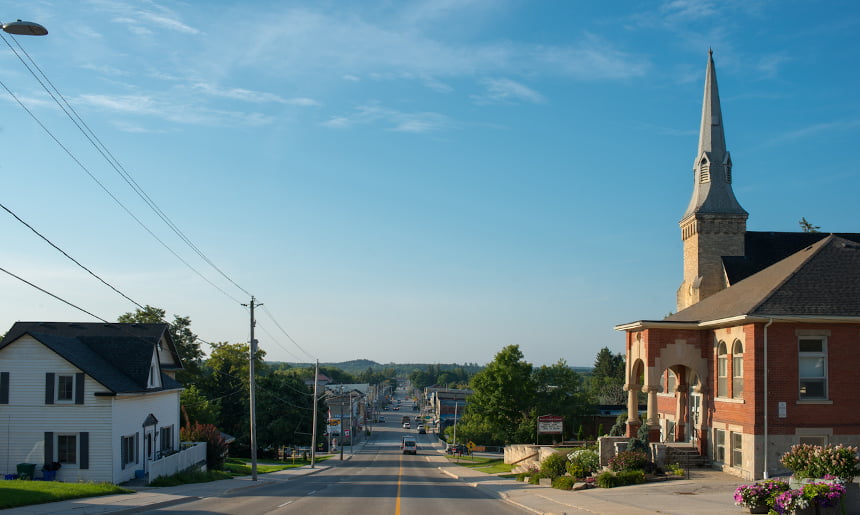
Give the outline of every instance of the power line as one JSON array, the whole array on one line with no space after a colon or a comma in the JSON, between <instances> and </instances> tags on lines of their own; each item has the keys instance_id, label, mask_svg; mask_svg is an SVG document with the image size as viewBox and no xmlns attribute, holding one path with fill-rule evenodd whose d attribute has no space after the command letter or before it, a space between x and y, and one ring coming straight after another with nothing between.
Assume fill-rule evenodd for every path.
<instances>
[{"instance_id":1,"label":"power line","mask_svg":"<svg viewBox=\"0 0 860 515\"><path fill-rule=\"evenodd\" d=\"M277 321L273 315L269 312L268 308L264 304L263 310L281 331L290 341L306 355L313 360L317 358L309 353L296 342Z\"/></svg>"},{"instance_id":2,"label":"power line","mask_svg":"<svg viewBox=\"0 0 860 515\"><path fill-rule=\"evenodd\" d=\"M48 88L45 84L9 42L0 34L4 41L10 49L51 97L54 101L106 161L161 220L202 259L227 280L249 296L252 295L238 284L205 255L163 211L156 203L135 180L132 175L128 172L74 109L33 59L20 44L16 38L12 38L20 49L52 88ZM63 102L58 101L58 95ZM52 91L57 92L56 97Z\"/></svg>"},{"instance_id":3,"label":"power line","mask_svg":"<svg viewBox=\"0 0 860 515\"><path fill-rule=\"evenodd\" d=\"M56 295L13 273L8 271L4 268L0 268L1 271L22 282L68 305L107 324L111 324L112 323L76 305L71 302Z\"/></svg>"}]
</instances>

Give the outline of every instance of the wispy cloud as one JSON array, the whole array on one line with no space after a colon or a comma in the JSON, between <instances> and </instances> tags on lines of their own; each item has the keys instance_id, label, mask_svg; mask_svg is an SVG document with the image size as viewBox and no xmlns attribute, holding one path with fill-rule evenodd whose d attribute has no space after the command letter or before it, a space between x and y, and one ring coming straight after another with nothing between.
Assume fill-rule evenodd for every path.
<instances>
[{"instance_id":1,"label":"wispy cloud","mask_svg":"<svg viewBox=\"0 0 860 515\"><path fill-rule=\"evenodd\" d=\"M532 103L541 103L545 102L545 98L539 93L528 87L510 79L503 78L499 79L484 79L483 84L485 91L482 95L472 95L473 100L479 104L502 103L510 103L522 101Z\"/></svg>"},{"instance_id":2,"label":"wispy cloud","mask_svg":"<svg viewBox=\"0 0 860 515\"><path fill-rule=\"evenodd\" d=\"M180 33L195 35L200 34L199 30L181 21L178 13L172 9L153 1L149 1L145 3L146 8L141 8L139 4L133 4L121 1L103 0L90 0L89 3L97 6L102 10L112 15L111 21L128 26L128 30L139 35L150 35L154 33L153 29L158 28Z\"/></svg>"},{"instance_id":3,"label":"wispy cloud","mask_svg":"<svg viewBox=\"0 0 860 515\"><path fill-rule=\"evenodd\" d=\"M273 117L259 113L214 109L203 106L166 101L146 95L81 95L72 102L116 113L151 117L185 125L252 126L266 125L273 122Z\"/></svg>"},{"instance_id":4,"label":"wispy cloud","mask_svg":"<svg viewBox=\"0 0 860 515\"><path fill-rule=\"evenodd\" d=\"M202 83L197 83L192 86L196 90L211 96L239 100L252 103L277 103L302 106L319 106L319 102L309 98L300 97L287 99L273 93L254 91L241 88L222 89L210 84Z\"/></svg>"},{"instance_id":5,"label":"wispy cloud","mask_svg":"<svg viewBox=\"0 0 860 515\"><path fill-rule=\"evenodd\" d=\"M789 141L795 141L832 131L839 131L848 130L860 127L860 118L853 120L839 120L814 124L781 134L767 142L772 145Z\"/></svg>"},{"instance_id":6,"label":"wispy cloud","mask_svg":"<svg viewBox=\"0 0 860 515\"><path fill-rule=\"evenodd\" d=\"M427 112L413 113L408 113L386 108L377 103L369 103L355 108L352 114L341 116L335 116L322 123L323 126L335 129L345 129L360 125L382 124L388 130L398 132L421 133L437 131L448 125L448 118L438 113Z\"/></svg>"}]
</instances>

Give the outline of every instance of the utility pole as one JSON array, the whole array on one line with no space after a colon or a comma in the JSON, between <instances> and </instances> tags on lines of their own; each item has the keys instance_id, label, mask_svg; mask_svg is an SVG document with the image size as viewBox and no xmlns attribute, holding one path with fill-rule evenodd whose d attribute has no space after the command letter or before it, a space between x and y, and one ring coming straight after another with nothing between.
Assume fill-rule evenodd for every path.
<instances>
[{"instance_id":1,"label":"utility pole","mask_svg":"<svg viewBox=\"0 0 860 515\"><path fill-rule=\"evenodd\" d=\"M257 341L254 337L255 320L254 315L255 306L262 306L262 304L255 304L255 299L252 295L250 302L250 362L249 366L250 406L250 427L251 475L253 481L257 481L257 455L256 432L256 426L255 387L255 359L257 351ZM244 304L242 306L249 306Z\"/></svg>"},{"instance_id":2,"label":"utility pole","mask_svg":"<svg viewBox=\"0 0 860 515\"><path fill-rule=\"evenodd\" d=\"M340 419L339 423L340 429L340 460L343 461L343 440L345 435L345 431L343 425L343 386L341 383L340 390L339 400L340 408Z\"/></svg>"},{"instance_id":3,"label":"utility pole","mask_svg":"<svg viewBox=\"0 0 860 515\"><path fill-rule=\"evenodd\" d=\"M318 400L317 399L319 368L319 362L317 358L316 362L314 379L313 400L314 405L313 408L313 423L312 434L311 457L311 469L315 468L315 459L317 435Z\"/></svg>"}]
</instances>

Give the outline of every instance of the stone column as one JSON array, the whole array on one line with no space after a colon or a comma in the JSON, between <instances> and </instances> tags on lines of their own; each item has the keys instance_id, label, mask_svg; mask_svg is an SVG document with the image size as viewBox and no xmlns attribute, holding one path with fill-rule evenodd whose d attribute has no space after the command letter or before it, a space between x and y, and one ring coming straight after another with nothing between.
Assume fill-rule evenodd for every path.
<instances>
[{"instance_id":1,"label":"stone column","mask_svg":"<svg viewBox=\"0 0 860 515\"><path fill-rule=\"evenodd\" d=\"M688 421L689 389L689 386L685 384L679 384L676 389L677 393L676 402L676 420L674 440L679 442L685 440L686 432L686 428Z\"/></svg>"},{"instance_id":2,"label":"stone column","mask_svg":"<svg viewBox=\"0 0 860 515\"><path fill-rule=\"evenodd\" d=\"M627 437L635 437L641 424L638 412L638 397L639 385L624 384L624 388L628 393L628 401L627 406L628 410L627 429Z\"/></svg>"},{"instance_id":3,"label":"stone column","mask_svg":"<svg viewBox=\"0 0 860 515\"><path fill-rule=\"evenodd\" d=\"M659 441L659 422L657 412L657 393L662 390L662 386L658 385L647 385L642 388L642 391L647 393L647 414L646 423L648 431L648 438L649 442Z\"/></svg>"}]
</instances>

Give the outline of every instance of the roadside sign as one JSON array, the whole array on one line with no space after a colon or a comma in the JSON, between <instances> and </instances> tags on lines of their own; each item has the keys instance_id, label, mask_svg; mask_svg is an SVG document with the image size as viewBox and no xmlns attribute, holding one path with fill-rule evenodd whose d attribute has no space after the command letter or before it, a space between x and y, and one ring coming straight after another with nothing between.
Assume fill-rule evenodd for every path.
<instances>
[{"instance_id":1,"label":"roadside sign","mask_svg":"<svg viewBox=\"0 0 860 515\"><path fill-rule=\"evenodd\" d=\"M538 417L538 434L562 434L563 430L563 417L561 416L546 415Z\"/></svg>"},{"instance_id":2,"label":"roadside sign","mask_svg":"<svg viewBox=\"0 0 860 515\"><path fill-rule=\"evenodd\" d=\"M473 441L469 441L466 445L470 452L471 451L476 447L476 445Z\"/></svg>"},{"instance_id":3,"label":"roadside sign","mask_svg":"<svg viewBox=\"0 0 860 515\"><path fill-rule=\"evenodd\" d=\"M329 421L329 425L334 426L336 426L340 424L340 420L334 419L333 419Z\"/></svg>"},{"instance_id":4,"label":"roadside sign","mask_svg":"<svg viewBox=\"0 0 860 515\"><path fill-rule=\"evenodd\" d=\"M344 432L344 436L348 438L350 437L350 429L345 429Z\"/></svg>"}]
</instances>

